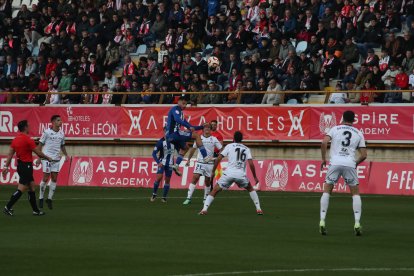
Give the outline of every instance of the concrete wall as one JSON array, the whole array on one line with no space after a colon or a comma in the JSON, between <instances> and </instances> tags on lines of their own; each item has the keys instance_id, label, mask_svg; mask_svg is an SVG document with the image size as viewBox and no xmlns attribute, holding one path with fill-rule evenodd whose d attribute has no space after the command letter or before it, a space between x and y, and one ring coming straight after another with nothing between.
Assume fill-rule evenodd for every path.
<instances>
[{"instance_id":1,"label":"concrete wall","mask_svg":"<svg viewBox=\"0 0 414 276\"><path fill-rule=\"evenodd\" d=\"M150 157L153 149L153 146L139 145L68 145L67 148L69 155L88 156L135 156ZM305 147L301 146L295 147L288 147L276 146L274 147L252 147L252 153L255 159L297 159L302 160L311 159L320 160L320 151L319 147ZM375 161L404 162L414 162L414 148L373 148L368 147L368 160ZM9 145L0 144L0 154L7 154Z\"/></svg>"}]
</instances>

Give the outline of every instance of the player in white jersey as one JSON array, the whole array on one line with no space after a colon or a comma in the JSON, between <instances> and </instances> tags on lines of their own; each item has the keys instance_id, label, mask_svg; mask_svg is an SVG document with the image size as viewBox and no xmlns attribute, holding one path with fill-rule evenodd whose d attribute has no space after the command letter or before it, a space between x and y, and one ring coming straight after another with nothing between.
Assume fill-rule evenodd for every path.
<instances>
[{"instance_id":1,"label":"player in white jersey","mask_svg":"<svg viewBox=\"0 0 414 276\"><path fill-rule=\"evenodd\" d=\"M68 158L65 146L65 137L63 131L61 130L62 122L60 115L53 115L51 119L52 127L44 131L39 141L40 142L38 146L41 151L53 159L51 162L44 159L36 161L38 166L41 161L43 170L43 178L40 183L39 206L41 208L43 208L44 199L44 195L49 177L51 180L49 186L49 191L48 198L46 201L49 209L53 209L53 205L52 202L57 183L57 179L60 168L61 152L63 153L65 159L63 160L68 161Z\"/></svg>"},{"instance_id":2,"label":"player in white jersey","mask_svg":"<svg viewBox=\"0 0 414 276\"><path fill-rule=\"evenodd\" d=\"M335 185L341 176L349 187L353 200L353 207L355 222L354 227L354 231L357 236L362 235L362 228L360 222L362 208L362 204L358 186L359 184L356 167L367 158L367 153L364 136L359 130L352 126L355 118L354 112L350 111L345 111L343 115L343 124L331 128L323 140L321 148L322 158L321 170L326 166L327 162L326 155L328 144L331 141L330 158L330 164L328 169L324 186L324 190L320 202L320 223L319 228L322 235L327 235L325 220L329 204L329 199ZM356 152L359 151L359 156L356 160Z\"/></svg>"},{"instance_id":3,"label":"player in white jersey","mask_svg":"<svg viewBox=\"0 0 414 276\"><path fill-rule=\"evenodd\" d=\"M222 145L217 138L211 135L211 124L205 124L204 126L203 135L201 135L201 139L204 146L207 152L208 161L207 163L200 152L199 152L197 156L197 161L194 168L194 172L192 180L189 186L187 198L183 203L183 205L187 205L191 203L192 198L196 185L202 175L205 177L204 200L205 200L211 190L211 181L214 176L213 173L213 169L214 163L213 158L215 149L221 150L223 146ZM194 143L193 147L190 151L188 159L186 166L189 166L192 157L197 147L196 143Z\"/></svg>"},{"instance_id":4,"label":"player in white jersey","mask_svg":"<svg viewBox=\"0 0 414 276\"><path fill-rule=\"evenodd\" d=\"M241 143L243 138L243 134L237 130L234 135L234 142L226 146L217 159L213 168L213 172L224 157L228 157L228 166L218 181L217 184L206 198L203 209L199 213L199 215L206 215L208 209L216 196L220 191L228 189L233 183L237 184L239 188L243 188L248 191L252 200L255 205L257 214L259 215L263 215L260 205L259 198L246 175L246 165L248 163L256 183L256 185L259 181L256 175L255 167L252 158L251 152L249 148Z\"/></svg>"}]
</instances>

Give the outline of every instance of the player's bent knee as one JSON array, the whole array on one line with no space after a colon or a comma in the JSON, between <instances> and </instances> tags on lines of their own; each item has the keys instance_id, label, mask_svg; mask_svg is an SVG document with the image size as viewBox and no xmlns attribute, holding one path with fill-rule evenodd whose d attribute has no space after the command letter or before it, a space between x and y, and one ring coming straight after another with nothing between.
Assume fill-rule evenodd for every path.
<instances>
[{"instance_id":1,"label":"player's bent knee","mask_svg":"<svg viewBox=\"0 0 414 276\"><path fill-rule=\"evenodd\" d=\"M334 186L334 184L329 183L325 182L324 185L324 191L325 193L329 193L331 194L333 190Z\"/></svg>"},{"instance_id":2,"label":"player's bent knee","mask_svg":"<svg viewBox=\"0 0 414 276\"><path fill-rule=\"evenodd\" d=\"M351 195L357 195L361 194L359 192L359 186L357 185L349 185L349 190L350 188Z\"/></svg>"}]
</instances>

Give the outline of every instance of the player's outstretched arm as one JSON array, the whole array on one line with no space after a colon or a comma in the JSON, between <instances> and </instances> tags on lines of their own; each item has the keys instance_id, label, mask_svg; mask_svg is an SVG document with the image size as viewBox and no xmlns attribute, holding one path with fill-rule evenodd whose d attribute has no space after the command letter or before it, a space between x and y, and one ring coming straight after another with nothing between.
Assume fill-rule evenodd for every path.
<instances>
[{"instance_id":1,"label":"player's outstretched arm","mask_svg":"<svg viewBox=\"0 0 414 276\"><path fill-rule=\"evenodd\" d=\"M257 177L254 163L252 159L248 159L249 166L251 170L251 171L256 183L256 185L259 181Z\"/></svg>"},{"instance_id":2,"label":"player's outstretched arm","mask_svg":"<svg viewBox=\"0 0 414 276\"><path fill-rule=\"evenodd\" d=\"M182 125L188 129L193 128L191 127L194 127L185 120L186 119L182 120L179 112L177 115L178 109L177 112L172 112L173 116L174 116L174 120L181 125Z\"/></svg>"},{"instance_id":3,"label":"player's outstretched arm","mask_svg":"<svg viewBox=\"0 0 414 276\"><path fill-rule=\"evenodd\" d=\"M357 166L364 161L367 157L367 149L365 148L359 148L358 150L360 154L360 156L357 160L356 162L356 166Z\"/></svg>"},{"instance_id":4,"label":"player's outstretched arm","mask_svg":"<svg viewBox=\"0 0 414 276\"><path fill-rule=\"evenodd\" d=\"M8 172L8 169L10 165L11 161L11 160L13 157L15 152L13 148L10 148L6 161L5 166L2 171L3 177L5 177Z\"/></svg>"},{"instance_id":5,"label":"player's outstretched arm","mask_svg":"<svg viewBox=\"0 0 414 276\"><path fill-rule=\"evenodd\" d=\"M47 159L49 162L53 161L52 158L51 159L48 155L47 157L41 150L40 151L38 147L37 147L33 149L33 152L39 157L43 159Z\"/></svg>"},{"instance_id":6,"label":"player's outstretched arm","mask_svg":"<svg viewBox=\"0 0 414 276\"><path fill-rule=\"evenodd\" d=\"M321 146L321 158L322 156L321 171L326 165L327 161L326 156L328 145L329 141L330 143L331 137L327 135L326 135L323 140Z\"/></svg>"}]
</instances>

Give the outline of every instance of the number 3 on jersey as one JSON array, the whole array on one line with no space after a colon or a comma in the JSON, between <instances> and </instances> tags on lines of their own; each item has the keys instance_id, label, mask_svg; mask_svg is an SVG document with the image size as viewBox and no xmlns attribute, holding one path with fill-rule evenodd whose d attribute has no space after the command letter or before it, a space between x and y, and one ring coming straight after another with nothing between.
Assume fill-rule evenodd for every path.
<instances>
[{"instance_id":1,"label":"number 3 on jersey","mask_svg":"<svg viewBox=\"0 0 414 276\"><path fill-rule=\"evenodd\" d=\"M349 146L351 142L352 134L350 131L345 131L344 133L343 131L343 136L345 136L343 141L342 142L342 146L347 147Z\"/></svg>"}]
</instances>

